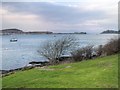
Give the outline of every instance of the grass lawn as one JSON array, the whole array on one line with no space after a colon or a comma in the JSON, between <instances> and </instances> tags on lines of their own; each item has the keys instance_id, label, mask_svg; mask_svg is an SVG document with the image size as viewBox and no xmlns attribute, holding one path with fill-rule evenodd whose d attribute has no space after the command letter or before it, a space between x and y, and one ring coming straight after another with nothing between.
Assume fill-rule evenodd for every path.
<instances>
[{"instance_id":1,"label":"grass lawn","mask_svg":"<svg viewBox=\"0 0 120 90\"><path fill-rule=\"evenodd\" d=\"M17 72L16 73L9 76L4 77L2 83L3 81L3 88L117 88L118 86L118 55L111 55L113 56L109 56L95 59L95 60L84 61L75 63L65 64L53 66L50 66L46 69L37 68L25 71L21 71Z\"/></svg>"}]
</instances>

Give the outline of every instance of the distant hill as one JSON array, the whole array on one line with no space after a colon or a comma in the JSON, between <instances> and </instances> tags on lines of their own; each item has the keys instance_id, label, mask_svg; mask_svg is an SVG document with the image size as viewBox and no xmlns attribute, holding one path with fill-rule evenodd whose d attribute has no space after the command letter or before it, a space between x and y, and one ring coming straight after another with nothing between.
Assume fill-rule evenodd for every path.
<instances>
[{"instance_id":1,"label":"distant hill","mask_svg":"<svg viewBox=\"0 0 120 90\"><path fill-rule=\"evenodd\" d=\"M0 30L0 33L5 34L12 34L17 33L18 34L25 33L21 30L17 29L3 29L5 30Z\"/></svg>"},{"instance_id":2,"label":"distant hill","mask_svg":"<svg viewBox=\"0 0 120 90\"><path fill-rule=\"evenodd\" d=\"M108 30L104 31L100 34L118 34L120 31Z\"/></svg>"},{"instance_id":3,"label":"distant hill","mask_svg":"<svg viewBox=\"0 0 120 90\"><path fill-rule=\"evenodd\" d=\"M40 31L42 32L35 31L37 32L24 32L24 34L52 34L54 32L44 31Z\"/></svg>"},{"instance_id":4,"label":"distant hill","mask_svg":"<svg viewBox=\"0 0 120 90\"><path fill-rule=\"evenodd\" d=\"M73 32L76 34L88 34L85 32Z\"/></svg>"},{"instance_id":5,"label":"distant hill","mask_svg":"<svg viewBox=\"0 0 120 90\"><path fill-rule=\"evenodd\" d=\"M42 31L32 32L23 32L22 30L16 29L2 29L4 30L0 30L0 34L4 35L17 34L52 34L53 32L46 31Z\"/></svg>"}]
</instances>

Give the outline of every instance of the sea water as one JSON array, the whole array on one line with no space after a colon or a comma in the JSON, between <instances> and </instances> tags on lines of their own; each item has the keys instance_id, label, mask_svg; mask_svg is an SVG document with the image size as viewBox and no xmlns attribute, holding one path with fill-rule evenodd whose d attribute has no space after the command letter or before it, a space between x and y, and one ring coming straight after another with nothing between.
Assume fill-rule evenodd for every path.
<instances>
[{"instance_id":1,"label":"sea water","mask_svg":"<svg viewBox=\"0 0 120 90\"><path fill-rule=\"evenodd\" d=\"M2 39L2 47L0 47L1 51L0 52L0 56L2 59L2 64L0 61L0 66L2 66L2 70L7 70L14 69L18 68L23 67L29 64L29 62L34 61L43 61L48 60L44 57L42 56L38 53L38 49L39 51L41 46L42 45L47 41L54 41L54 40L63 36L69 35L67 34L44 34L34 35L30 34L26 35L27 34L22 34L20 35L6 35L0 36L0 39ZM107 43L111 38L115 38L119 35L115 34L74 34L75 38L76 36L77 42L78 42L80 47L82 47L88 45L95 45L93 46L103 45ZM15 38L19 41L15 42L10 42L10 38L11 40L13 38Z\"/></svg>"}]
</instances>

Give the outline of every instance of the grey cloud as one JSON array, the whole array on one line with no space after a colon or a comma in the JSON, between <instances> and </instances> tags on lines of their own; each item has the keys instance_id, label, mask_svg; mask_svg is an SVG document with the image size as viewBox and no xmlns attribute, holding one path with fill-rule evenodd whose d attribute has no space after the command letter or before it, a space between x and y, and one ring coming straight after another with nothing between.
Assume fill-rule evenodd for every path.
<instances>
[{"instance_id":1,"label":"grey cloud","mask_svg":"<svg viewBox=\"0 0 120 90\"><path fill-rule=\"evenodd\" d=\"M66 3L63 4L43 2L4 2L3 5L3 9L5 9L14 14L15 13L24 15L29 14L34 14L38 16L38 24L39 25L39 22L43 22L42 21L40 18L39 20L39 16L42 17L43 20L44 22L42 24L45 26L40 26L37 27L33 25L31 28L32 31L34 28L38 30L46 29L48 30L52 30L56 32L57 32L58 29L58 32L69 32L80 31L95 32L99 32L99 31L114 28L116 29L117 25L116 22L117 20L110 16L109 16L105 10L96 9L92 11L86 10L84 8L72 7L67 6ZM24 26L16 21L17 22L8 21L7 19L4 26L7 27L15 26L17 28L22 28L27 30L30 25L26 26L26 24L24 21L23 24L25 24L25 26ZM96 24L96 26L94 25L92 26L88 24L89 25L83 25L86 24L86 21L93 23L90 21L94 21L95 20L97 24L98 22L98 27ZM106 19L107 17L108 21L109 22L104 21L104 19ZM99 23L99 20L103 20L103 21ZM50 22L50 24L48 23L49 25L45 24L48 22ZM33 24L33 22L29 22L32 24ZM78 4L81 5L82 5L82 3ZM12 22L12 26L11 23L11 22Z\"/></svg>"},{"instance_id":2,"label":"grey cloud","mask_svg":"<svg viewBox=\"0 0 120 90\"><path fill-rule=\"evenodd\" d=\"M39 2L6 2L4 3L3 4L3 8L7 9L12 12L15 13L13 12L22 13L26 13L30 14L28 13L34 14L38 16L40 15L41 16L46 20L54 23L63 23L74 24L84 22L85 20L89 20L100 19L105 18L105 12L101 11L86 11L79 8L79 9L72 7L70 7L62 5L57 5L52 3L42 2L37 3Z\"/></svg>"}]
</instances>

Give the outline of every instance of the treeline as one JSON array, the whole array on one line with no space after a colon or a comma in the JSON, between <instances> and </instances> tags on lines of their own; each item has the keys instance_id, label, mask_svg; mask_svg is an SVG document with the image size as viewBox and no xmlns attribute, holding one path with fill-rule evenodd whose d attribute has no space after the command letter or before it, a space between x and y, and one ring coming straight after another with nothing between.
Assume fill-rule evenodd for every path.
<instances>
[{"instance_id":1,"label":"treeline","mask_svg":"<svg viewBox=\"0 0 120 90\"><path fill-rule=\"evenodd\" d=\"M43 45L38 52L43 56L49 60L49 64L51 65L55 64L59 64L62 61L68 61L73 62L85 60L89 60L97 57L105 56L115 54L119 52L120 52L120 48L119 46L120 42L120 38L115 38L110 40L107 44L98 46L99 47L94 47L93 45L89 45L84 47L79 48L78 49L79 45L76 40L78 40L75 37L71 36L65 36L61 38L53 41L46 41ZM63 56L67 53L69 53L72 55L70 56Z\"/></svg>"}]
</instances>

